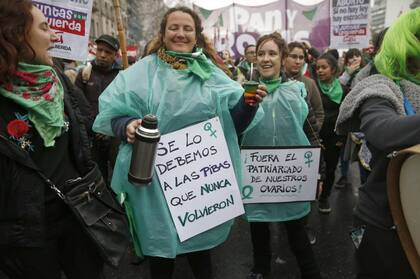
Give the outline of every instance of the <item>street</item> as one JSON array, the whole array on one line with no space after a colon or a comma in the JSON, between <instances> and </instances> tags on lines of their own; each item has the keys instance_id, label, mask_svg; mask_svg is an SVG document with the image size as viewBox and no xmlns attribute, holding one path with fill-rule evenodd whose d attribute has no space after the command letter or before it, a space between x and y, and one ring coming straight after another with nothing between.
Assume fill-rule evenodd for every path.
<instances>
[{"instance_id":1,"label":"street","mask_svg":"<svg viewBox=\"0 0 420 279\"><path fill-rule=\"evenodd\" d=\"M352 213L360 183L357 164L353 163L349 171L351 184L342 189L333 188L330 200L332 212L326 215L319 213L315 202L309 220L309 225L316 231L317 241L313 248L322 273L325 279L351 279L355 277L355 270L354 249L350 239L349 234L352 224ZM252 250L248 223L239 217L233 227L229 238L224 244L214 249L212 254L214 279L245 279L252 266ZM271 228L272 236L272 271L271 278L292 279L300 278L299 271L294 257L288 247L286 233L281 224L272 224ZM150 279L149 275L147 261L135 266L129 262L134 259L128 256L119 271L107 269L106 274L108 279ZM175 279L194 279L186 259L181 257L176 264Z\"/></svg>"},{"instance_id":2,"label":"street","mask_svg":"<svg viewBox=\"0 0 420 279\"><path fill-rule=\"evenodd\" d=\"M357 164L353 163L350 169L349 178L352 183L343 189L333 188L330 200L332 212L326 215L319 213L315 202L309 220L309 225L317 232L317 242L313 246L324 279L351 279L355 277L355 270L354 249L349 236L352 223L352 213L357 194L357 190L360 185ZM229 238L224 244L214 249L212 254L214 279L245 279L252 266L252 250L248 223L239 217L233 227ZM272 234L272 271L271 278L292 279L300 278L299 271L295 259L288 247L286 234L281 224L272 224L271 230ZM146 260L138 264L132 264L136 260L129 252L118 270L107 267L105 271L106 279L149 279L148 265ZM194 279L185 258L180 257L177 261L174 279ZM0 279L8 279L4 275L0 273Z\"/></svg>"}]
</instances>

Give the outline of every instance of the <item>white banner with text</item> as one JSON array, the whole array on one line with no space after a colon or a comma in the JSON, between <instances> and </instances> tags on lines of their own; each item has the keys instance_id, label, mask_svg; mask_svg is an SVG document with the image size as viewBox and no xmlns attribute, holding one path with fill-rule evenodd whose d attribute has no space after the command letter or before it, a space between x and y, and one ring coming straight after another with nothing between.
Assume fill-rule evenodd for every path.
<instances>
[{"instance_id":1,"label":"white banner with text","mask_svg":"<svg viewBox=\"0 0 420 279\"><path fill-rule=\"evenodd\" d=\"M242 197L244 203L275 203L301 201L309 201L315 199L318 179L320 156L320 148L316 147L280 148L245 148L241 150L241 154L243 173L243 180Z\"/></svg>"},{"instance_id":2,"label":"white banner with text","mask_svg":"<svg viewBox=\"0 0 420 279\"><path fill-rule=\"evenodd\" d=\"M57 36L57 41L55 42L54 47L50 52L52 56L60 58L82 61L86 60L88 55L88 49L90 26L92 18L92 8L93 0L37 0L32 2L41 10L47 19L50 28L54 30Z\"/></svg>"}]
</instances>

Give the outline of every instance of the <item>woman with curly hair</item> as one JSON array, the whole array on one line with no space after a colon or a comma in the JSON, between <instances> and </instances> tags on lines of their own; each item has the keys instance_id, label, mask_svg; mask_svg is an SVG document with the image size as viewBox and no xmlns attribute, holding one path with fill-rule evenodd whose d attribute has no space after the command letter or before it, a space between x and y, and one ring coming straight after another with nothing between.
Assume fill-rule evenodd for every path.
<instances>
[{"instance_id":1,"label":"woman with curly hair","mask_svg":"<svg viewBox=\"0 0 420 279\"><path fill-rule=\"evenodd\" d=\"M89 127L89 119L83 117L82 109L88 107L86 99L72 88L71 82L53 68L53 60L47 51L53 47L56 36L50 28L44 15L30 0L1 0L0 5L0 203L0 269L12 279L34 278L39 279L60 279L62 272L70 279L102 278L103 262L94 244L64 202L48 185L40 172L56 185L64 185L67 181L83 176L92 168L86 131Z\"/></svg>"}]
</instances>

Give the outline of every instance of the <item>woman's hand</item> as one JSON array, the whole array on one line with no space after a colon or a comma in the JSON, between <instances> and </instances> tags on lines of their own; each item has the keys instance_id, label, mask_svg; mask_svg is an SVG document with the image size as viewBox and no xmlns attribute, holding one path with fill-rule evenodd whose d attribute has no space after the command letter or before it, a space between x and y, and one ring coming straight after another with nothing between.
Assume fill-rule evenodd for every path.
<instances>
[{"instance_id":1,"label":"woman's hand","mask_svg":"<svg viewBox=\"0 0 420 279\"><path fill-rule=\"evenodd\" d=\"M135 138L135 132L138 126L140 126L140 125L142 121L141 119L133 119L126 127L126 132L127 142L131 144L134 142Z\"/></svg>"},{"instance_id":2,"label":"woman's hand","mask_svg":"<svg viewBox=\"0 0 420 279\"><path fill-rule=\"evenodd\" d=\"M265 85L259 84L257 89L256 92L255 96L254 96L251 98L245 98L245 102L249 105L254 107L261 103L264 97L267 96L267 89Z\"/></svg>"},{"instance_id":3,"label":"woman's hand","mask_svg":"<svg viewBox=\"0 0 420 279\"><path fill-rule=\"evenodd\" d=\"M354 61L352 64L347 67L347 70L348 74L352 75L352 74L360 68L360 62L358 61Z\"/></svg>"}]
</instances>

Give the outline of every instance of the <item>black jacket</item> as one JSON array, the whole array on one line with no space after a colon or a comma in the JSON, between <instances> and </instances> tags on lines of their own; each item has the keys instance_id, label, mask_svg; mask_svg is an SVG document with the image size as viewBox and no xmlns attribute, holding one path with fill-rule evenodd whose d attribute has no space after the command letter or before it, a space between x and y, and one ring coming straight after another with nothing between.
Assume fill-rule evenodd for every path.
<instances>
[{"instance_id":1,"label":"black jacket","mask_svg":"<svg viewBox=\"0 0 420 279\"><path fill-rule=\"evenodd\" d=\"M37 172L37 167L27 151L23 149L9 138L6 128L12 114L19 112L25 113L24 109L11 100L0 95L0 221L0 245L23 247L41 247L45 242L46 233L45 224L45 192L46 186L44 181ZM65 90L64 100L66 113L70 124L69 137L70 154L77 170L82 176L91 168L91 162L89 150L90 145L86 130L90 129L93 119L85 116L89 114L89 106L80 91L75 90L67 78L60 74L59 75Z\"/></svg>"},{"instance_id":2,"label":"black jacket","mask_svg":"<svg viewBox=\"0 0 420 279\"><path fill-rule=\"evenodd\" d=\"M372 170L365 184L359 190L359 201L355 211L355 215L364 221L381 228L391 228L394 224L389 207L386 185L386 177L388 165L390 160L387 155L394 151L403 149L420 143L420 114L402 117L396 111L392 104L387 100L379 98L370 98L365 101L359 109L360 129L366 136L368 147L372 154L372 159L370 163Z\"/></svg>"},{"instance_id":3,"label":"black jacket","mask_svg":"<svg viewBox=\"0 0 420 279\"><path fill-rule=\"evenodd\" d=\"M92 69L89 80L83 80L82 75L82 71L79 72L76 78L75 85L82 90L86 98L90 104L92 108L92 113L95 117L98 113L98 98L102 93L114 79L118 74L121 69L116 63L114 66L108 69L105 69L96 65L95 60L92 63Z\"/></svg>"},{"instance_id":4,"label":"black jacket","mask_svg":"<svg viewBox=\"0 0 420 279\"><path fill-rule=\"evenodd\" d=\"M318 82L317 84L318 88L320 92L322 103L324 110L325 115L323 124L320 133L321 138L326 141L330 140L344 143L346 139L346 136L338 136L335 132L335 126L337 119L339 113L340 105L330 100L329 97L322 93L321 89L319 87ZM348 88L342 85L343 93L341 101L343 101L348 92Z\"/></svg>"}]
</instances>

